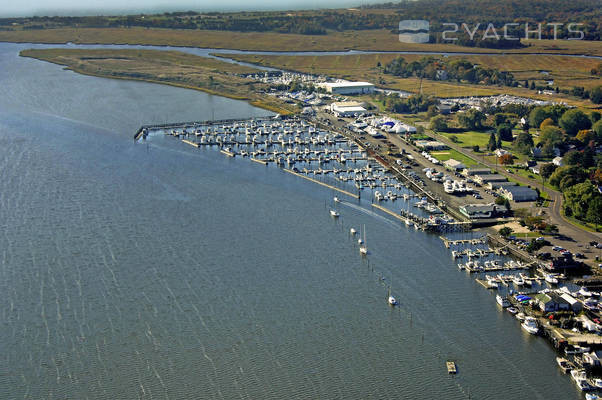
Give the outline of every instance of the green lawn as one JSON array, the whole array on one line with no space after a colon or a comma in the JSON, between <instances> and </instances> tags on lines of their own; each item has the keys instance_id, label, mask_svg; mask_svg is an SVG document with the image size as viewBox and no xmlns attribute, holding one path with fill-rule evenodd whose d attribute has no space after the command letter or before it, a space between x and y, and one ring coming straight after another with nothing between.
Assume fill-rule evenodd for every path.
<instances>
[{"instance_id":1,"label":"green lawn","mask_svg":"<svg viewBox=\"0 0 602 400\"><path fill-rule=\"evenodd\" d=\"M453 142L450 137L454 136L459 140L455 143L463 147L470 148L476 145L479 146L481 151L486 150L490 137L490 133L486 132L470 131L465 132L456 133L438 132L437 133L444 136L448 139ZM504 149L509 149L511 146L511 142L503 141L502 144Z\"/></svg>"},{"instance_id":2,"label":"green lawn","mask_svg":"<svg viewBox=\"0 0 602 400\"><path fill-rule=\"evenodd\" d=\"M437 159L442 162L446 161L450 159L454 159L463 163L468 167L476 166L478 163L477 161L453 149L448 150L429 153Z\"/></svg>"}]
</instances>

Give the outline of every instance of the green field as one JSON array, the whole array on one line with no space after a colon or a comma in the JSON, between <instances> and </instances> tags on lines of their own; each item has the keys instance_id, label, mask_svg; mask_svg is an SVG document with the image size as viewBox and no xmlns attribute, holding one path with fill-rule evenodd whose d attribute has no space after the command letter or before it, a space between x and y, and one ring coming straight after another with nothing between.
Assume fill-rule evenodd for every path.
<instances>
[{"instance_id":1,"label":"green field","mask_svg":"<svg viewBox=\"0 0 602 400\"><path fill-rule=\"evenodd\" d=\"M450 159L454 159L463 163L468 167L471 167L479 164L477 161L453 149L449 150L433 152L429 153L437 159L442 162L446 161Z\"/></svg>"}]
</instances>

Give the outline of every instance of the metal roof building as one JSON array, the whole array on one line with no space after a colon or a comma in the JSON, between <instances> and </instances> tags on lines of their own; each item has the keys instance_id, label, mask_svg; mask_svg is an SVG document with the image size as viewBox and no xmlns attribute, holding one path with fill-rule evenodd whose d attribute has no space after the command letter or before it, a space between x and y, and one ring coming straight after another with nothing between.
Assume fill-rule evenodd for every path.
<instances>
[{"instance_id":1,"label":"metal roof building","mask_svg":"<svg viewBox=\"0 0 602 400\"><path fill-rule=\"evenodd\" d=\"M327 92L335 94L355 94L372 93L374 90L374 85L370 83L366 82L329 82L319 85L325 88Z\"/></svg>"}]
</instances>

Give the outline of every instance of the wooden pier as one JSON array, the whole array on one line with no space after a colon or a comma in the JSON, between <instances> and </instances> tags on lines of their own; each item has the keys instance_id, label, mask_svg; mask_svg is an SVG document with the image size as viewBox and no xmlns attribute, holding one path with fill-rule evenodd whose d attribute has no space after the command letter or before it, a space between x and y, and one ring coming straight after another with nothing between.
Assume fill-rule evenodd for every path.
<instances>
[{"instance_id":1,"label":"wooden pier","mask_svg":"<svg viewBox=\"0 0 602 400\"><path fill-rule=\"evenodd\" d=\"M326 183L320 181L304 175L296 172L292 170L285 168L283 168L283 170L289 173L302 178L318 184L339 192L351 197L358 199L359 199L359 195L354 194L345 190Z\"/></svg>"}]
</instances>

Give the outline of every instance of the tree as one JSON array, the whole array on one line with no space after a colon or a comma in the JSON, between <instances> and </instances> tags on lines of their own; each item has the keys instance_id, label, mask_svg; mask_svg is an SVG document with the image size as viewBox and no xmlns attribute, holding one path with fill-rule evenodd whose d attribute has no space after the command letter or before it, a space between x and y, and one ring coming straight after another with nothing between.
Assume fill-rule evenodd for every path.
<instances>
[{"instance_id":1,"label":"tree","mask_svg":"<svg viewBox=\"0 0 602 400\"><path fill-rule=\"evenodd\" d=\"M496 150L497 146L495 134L492 132L491 131L489 141L487 147L488 150L492 151Z\"/></svg>"},{"instance_id":2,"label":"tree","mask_svg":"<svg viewBox=\"0 0 602 400\"><path fill-rule=\"evenodd\" d=\"M513 233L513 229L509 227L504 227L500 229L498 233L503 237L505 238L509 236Z\"/></svg>"},{"instance_id":3,"label":"tree","mask_svg":"<svg viewBox=\"0 0 602 400\"><path fill-rule=\"evenodd\" d=\"M547 112L546 112L545 108L540 106L541 107L536 107L532 109L529 115L529 122L531 126L536 127L540 127L542 123L545 119L550 117L549 113Z\"/></svg>"},{"instance_id":4,"label":"tree","mask_svg":"<svg viewBox=\"0 0 602 400\"><path fill-rule=\"evenodd\" d=\"M540 174L544 179L548 179L554 172L556 170L557 166L552 163L547 163L540 166Z\"/></svg>"},{"instance_id":5,"label":"tree","mask_svg":"<svg viewBox=\"0 0 602 400\"><path fill-rule=\"evenodd\" d=\"M472 150L474 151L472 152L478 153L480 150L480 146L478 145L473 145Z\"/></svg>"},{"instance_id":6,"label":"tree","mask_svg":"<svg viewBox=\"0 0 602 400\"><path fill-rule=\"evenodd\" d=\"M431 117L430 124L430 129L431 129L435 131L445 131L448 129L448 125L446 120L443 116L439 115L432 118Z\"/></svg>"},{"instance_id":7,"label":"tree","mask_svg":"<svg viewBox=\"0 0 602 400\"><path fill-rule=\"evenodd\" d=\"M436 105L433 104L428 107L426 116L430 118L431 118L437 115L438 114L438 110Z\"/></svg>"},{"instance_id":8,"label":"tree","mask_svg":"<svg viewBox=\"0 0 602 400\"><path fill-rule=\"evenodd\" d=\"M529 133L525 132L521 132L514 140L513 145L515 150L523 154L529 154L534 144L532 137Z\"/></svg>"},{"instance_id":9,"label":"tree","mask_svg":"<svg viewBox=\"0 0 602 400\"><path fill-rule=\"evenodd\" d=\"M586 221L593 223L597 226L602 222L602 196L598 195L593 199L589 205L586 215Z\"/></svg>"},{"instance_id":10,"label":"tree","mask_svg":"<svg viewBox=\"0 0 602 400\"><path fill-rule=\"evenodd\" d=\"M579 130L585 129L589 129L591 126L591 122L587 115L580 110L576 109L572 109L565 112L559 120L559 124L569 136L575 136Z\"/></svg>"},{"instance_id":11,"label":"tree","mask_svg":"<svg viewBox=\"0 0 602 400\"><path fill-rule=\"evenodd\" d=\"M545 119L544 119L541 124L540 123L539 129L542 130L547 126L554 125L554 122L551 117L550 119L549 117Z\"/></svg>"},{"instance_id":12,"label":"tree","mask_svg":"<svg viewBox=\"0 0 602 400\"><path fill-rule=\"evenodd\" d=\"M503 205L508 211L510 208L510 204L508 199L502 196L498 196L497 198L496 196L495 203L497 205Z\"/></svg>"},{"instance_id":13,"label":"tree","mask_svg":"<svg viewBox=\"0 0 602 400\"><path fill-rule=\"evenodd\" d=\"M599 142L602 142L602 120L598 120L592 127L592 130L596 136L596 140Z\"/></svg>"},{"instance_id":14,"label":"tree","mask_svg":"<svg viewBox=\"0 0 602 400\"><path fill-rule=\"evenodd\" d=\"M471 109L467 111L458 115L458 121L460 125L467 129L472 130L479 130L483 128L483 123L486 118L485 114L475 109Z\"/></svg>"},{"instance_id":15,"label":"tree","mask_svg":"<svg viewBox=\"0 0 602 400\"><path fill-rule=\"evenodd\" d=\"M590 99L593 103L598 104L602 104L602 85L601 85L591 89L590 94Z\"/></svg>"},{"instance_id":16,"label":"tree","mask_svg":"<svg viewBox=\"0 0 602 400\"><path fill-rule=\"evenodd\" d=\"M585 171L581 167L577 166L563 166L557 168L552 174L549 181L553 185L558 187L562 189L561 182L564 182L564 186L567 186L571 182L574 184L583 182L587 179L587 175Z\"/></svg>"},{"instance_id":17,"label":"tree","mask_svg":"<svg viewBox=\"0 0 602 400\"><path fill-rule=\"evenodd\" d=\"M575 150L571 150L564 155L563 160L566 165L580 165L582 161L582 154L579 152Z\"/></svg>"},{"instance_id":18,"label":"tree","mask_svg":"<svg viewBox=\"0 0 602 400\"><path fill-rule=\"evenodd\" d=\"M513 156L510 154L504 154L499 157L499 163L503 165L511 165L514 163Z\"/></svg>"},{"instance_id":19,"label":"tree","mask_svg":"<svg viewBox=\"0 0 602 400\"><path fill-rule=\"evenodd\" d=\"M560 144L563 140L563 133L558 127L554 126L545 126L541 132L540 138L540 142L545 143L549 143L553 146Z\"/></svg>"},{"instance_id":20,"label":"tree","mask_svg":"<svg viewBox=\"0 0 602 400\"><path fill-rule=\"evenodd\" d=\"M595 140L596 138L594 132L591 130L580 130L576 136L576 139L586 145L590 143L590 141Z\"/></svg>"},{"instance_id":21,"label":"tree","mask_svg":"<svg viewBox=\"0 0 602 400\"><path fill-rule=\"evenodd\" d=\"M507 141L512 141L512 128L509 124L505 123L504 123L497 126L496 131L497 135L500 140Z\"/></svg>"},{"instance_id":22,"label":"tree","mask_svg":"<svg viewBox=\"0 0 602 400\"><path fill-rule=\"evenodd\" d=\"M575 184L575 185L566 189L563 194L565 199L563 206L565 213L570 216L573 216L584 221L588 212L589 205L594 204L594 200L600 195L595 187L588 181L576 184Z\"/></svg>"},{"instance_id":23,"label":"tree","mask_svg":"<svg viewBox=\"0 0 602 400\"><path fill-rule=\"evenodd\" d=\"M590 114L590 119L592 122L592 124L594 124L600 120L602 116L602 115L600 112L596 111L592 111Z\"/></svg>"}]
</instances>

